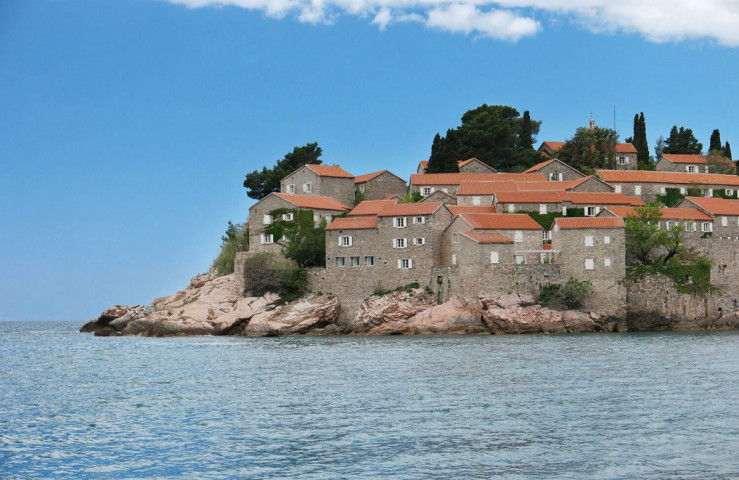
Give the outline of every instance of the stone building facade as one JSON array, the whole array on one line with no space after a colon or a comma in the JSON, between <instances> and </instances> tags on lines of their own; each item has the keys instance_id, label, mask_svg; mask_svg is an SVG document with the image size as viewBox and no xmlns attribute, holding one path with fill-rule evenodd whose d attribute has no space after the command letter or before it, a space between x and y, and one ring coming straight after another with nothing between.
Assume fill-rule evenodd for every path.
<instances>
[{"instance_id":1,"label":"stone building facade","mask_svg":"<svg viewBox=\"0 0 739 480\"><path fill-rule=\"evenodd\" d=\"M726 158L716 156L710 157L706 155L663 154L655 165L655 171L673 172L698 173L714 173L718 169L727 169L735 168L732 161Z\"/></svg>"},{"instance_id":2,"label":"stone building facade","mask_svg":"<svg viewBox=\"0 0 739 480\"><path fill-rule=\"evenodd\" d=\"M406 181L387 170L383 170L378 172L357 176L355 179L355 187L357 191L361 193L366 200L380 200L391 195L397 195L402 198L406 193Z\"/></svg>"},{"instance_id":3,"label":"stone building facade","mask_svg":"<svg viewBox=\"0 0 739 480\"><path fill-rule=\"evenodd\" d=\"M556 158L554 158L540 163L526 170L524 173L538 173L546 175L547 181L573 181L585 177L585 174L572 167Z\"/></svg>"},{"instance_id":4,"label":"stone building facade","mask_svg":"<svg viewBox=\"0 0 739 480\"><path fill-rule=\"evenodd\" d=\"M444 173L440 174L415 174L411 175L410 192L419 192L424 198L439 190L450 195L456 195L457 190L462 182L507 182L530 181L546 181L544 174L531 173L527 174L523 173L519 174L499 173Z\"/></svg>"},{"instance_id":5,"label":"stone building facade","mask_svg":"<svg viewBox=\"0 0 739 480\"><path fill-rule=\"evenodd\" d=\"M688 194L690 189L699 189L708 196L713 196L714 190L724 190L732 194L739 189L739 176L731 175L696 173L686 173L647 171L596 170L596 175L604 181L613 186L616 192L638 197L646 203L655 201L658 195L664 195L669 187L677 189L684 195Z\"/></svg>"},{"instance_id":6,"label":"stone building facade","mask_svg":"<svg viewBox=\"0 0 739 480\"><path fill-rule=\"evenodd\" d=\"M317 165L307 164L283 178L280 185L280 192L285 194L323 196L333 198L342 203L350 205L354 203L354 177L339 166Z\"/></svg>"}]
</instances>

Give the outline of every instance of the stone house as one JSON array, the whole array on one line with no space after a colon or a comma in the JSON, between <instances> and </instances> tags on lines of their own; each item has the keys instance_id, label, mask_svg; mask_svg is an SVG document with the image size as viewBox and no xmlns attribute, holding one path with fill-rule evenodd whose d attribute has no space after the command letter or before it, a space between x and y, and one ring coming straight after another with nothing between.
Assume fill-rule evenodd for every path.
<instances>
[{"instance_id":1,"label":"stone house","mask_svg":"<svg viewBox=\"0 0 739 480\"><path fill-rule=\"evenodd\" d=\"M281 239L275 239L272 235L268 235L263 232L265 227L273 222L272 212L279 209L300 210L312 210L314 214L314 220L318 222L325 219L327 223L331 223L333 217L348 212L351 208L333 198L314 195L308 196L279 193L271 193L249 208L249 252L270 252L277 253L281 252L281 247L277 242ZM291 220L291 213L285 213L283 220Z\"/></svg>"},{"instance_id":2,"label":"stone house","mask_svg":"<svg viewBox=\"0 0 739 480\"><path fill-rule=\"evenodd\" d=\"M439 190L450 195L455 196L458 188L462 182L506 182L529 181L547 181L543 174L530 173L532 174L490 173L444 173L440 174L412 174L410 188L411 192L419 192L424 198Z\"/></svg>"},{"instance_id":3,"label":"stone house","mask_svg":"<svg viewBox=\"0 0 739 480\"><path fill-rule=\"evenodd\" d=\"M666 154L663 154L655 165L655 171L698 173L710 173L714 168L714 164L732 168L734 167L733 162L729 159L717 156L710 157L706 155L667 154Z\"/></svg>"},{"instance_id":4,"label":"stone house","mask_svg":"<svg viewBox=\"0 0 739 480\"><path fill-rule=\"evenodd\" d=\"M682 225L686 232L686 239L694 239L702 236L703 232L712 231L713 218L698 209L686 207L687 208L660 208L661 215L659 223L659 229L670 230L676 225ZM602 210L596 217L615 217L625 219L630 216L636 215L635 207L626 206L610 206Z\"/></svg>"},{"instance_id":5,"label":"stone house","mask_svg":"<svg viewBox=\"0 0 739 480\"><path fill-rule=\"evenodd\" d=\"M739 239L739 200L735 199L712 198L702 197L686 197L676 205L676 209L696 209L711 217L713 223L711 229L703 224L701 231L706 233L712 232L711 236L722 238L726 238Z\"/></svg>"},{"instance_id":6,"label":"stone house","mask_svg":"<svg viewBox=\"0 0 739 480\"><path fill-rule=\"evenodd\" d=\"M544 214L555 212L560 213L566 216L568 211L573 208L583 209L585 216L595 216L604 208L610 206L620 206L625 205L630 206L643 205L642 201L636 197L631 197L616 193L607 193L542 191L538 192L500 192L494 196L493 203L498 213L513 213L523 211L532 211Z\"/></svg>"},{"instance_id":7,"label":"stone house","mask_svg":"<svg viewBox=\"0 0 739 480\"><path fill-rule=\"evenodd\" d=\"M542 162L524 171L524 173L542 173L546 175L548 181L557 181L559 182L576 180L587 176L585 174L556 158L553 158Z\"/></svg>"},{"instance_id":8,"label":"stone house","mask_svg":"<svg viewBox=\"0 0 739 480\"><path fill-rule=\"evenodd\" d=\"M639 197L646 203L653 202L660 195L664 195L669 187L677 189L685 196L690 188L699 188L708 196L713 196L714 190L725 190L728 195L733 195L739 188L739 175L725 175L717 174L653 171L637 171L597 170L596 175L604 181L613 186L616 192Z\"/></svg>"},{"instance_id":9,"label":"stone house","mask_svg":"<svg viewBox=\"0 0 739 480\"><path fill-rule=\"evenodd\" d=\"M307 196L312 195L330 197L344 204L354 204L354 176L350 174L338 166L308 164L301 167L281 180L280 189L281 193Z\"/></svg>"},{"instance_id":10,"label":"stone house","mask_svg":"<svg viewBox=\"0 0 739 480\"><path fill-rule=\"evenodd\" d=\"M474 157L473 158L458 161L459 173L496 173L498 170L490 166L478 159ZM424 160L419 162L417 169L417 174L423 174L427 173L428 165L428 161Z\"/></svg>"},{"instance_id":11,"label":"stone house","mask_svg":"<svg viewBox=\"0 0 739 480\"><path fill-rule=\"evenodd\" d=\"M419 202L440 202L449 205L457 205L457 197L444 192L441 190L437 190L427 196L422 198Z\"/></svg>"},{"instance_id":12,"label":"stone house","mask_svg":"<svg viewBox=\"0 0 739 480\"><path fill-rule=\"evenodd\" d=\"M556 191L571 192L613 193L613 187L599 179L592 176L588 176L569 181L510 182L462 182L456 193L456 200L458 205L488 205L492 204L494 194L502 192L552 192Z\"/></svg>"},{"instance_id":13,"label":"stone house","mask_svg":"<svg viewBox=\"0 0 739 480\"><path fill-rule=\"evenodd\" d=\"M614 308L625 302L625 290L618 282L625 276L625 225L623 219L616 217L582 217L578 218L556 218L551 231L553 262L558 264L563 279L569 278L592 282L600 307Z\"/></svg>"},{"instance_id":14,"label":"stone house","mask_svg":"<svg viewBox=\"0 0 739 480\"><path fill-rule=\"evenodd\" d=\"M365 200L356 205L348 214L350 216L376 216L386 207L390 205L398 205L398 200Z\"/></svg>"},{"instance_id":15,"label":"stone house","mask_svg":"<svg viewBox=\"0 0 739 480\"><path fill-rule=\"evenodd\" d=\"M461 241L462 234L466 233L469 240L478 245L488 245L488 241L495 241L495 245L508 245L499 237L480 237L479 234L498 234L512 240L512 249L495 250L500 254L511 253L514 264L535 263L540 263L544 252L543 245L543 228L529 216L524 214L470 213L459 213L444 232L442 243L440 265L456 265L465 254L464 246L472 245L467 240ZM481 254L476 250L472 255L476 258ZM512 258L504 259L505 264ZM483 238L484 242L474 242Z\"/></svg>"},{"instance_id":16,"label":"stone house","mask_svg":"<svg viewBox=\"0 0 739 480\"><path fill-rule=\"evenodd\" d=\"M391 195L405 196L406 190L406 181L387 170L380 171L355 177L354 181L356 190L362 194L366 200L379 200Z\"/></svg>"},{"instance_id":17,"label":"stone house","mask_svg":"<svg viewBox=\"0 0 739 480\"><path fill-rule=\"evenodd\" d=\"M637 152L635 147L630 143L619 143L615 145L616 163L615 170L635 170L637 167ZM565 144L565 142L560 142L544 141L537 151L541 152L544 158L552 158L556 157L557 153Z\"/></svg>"}]
</instances>

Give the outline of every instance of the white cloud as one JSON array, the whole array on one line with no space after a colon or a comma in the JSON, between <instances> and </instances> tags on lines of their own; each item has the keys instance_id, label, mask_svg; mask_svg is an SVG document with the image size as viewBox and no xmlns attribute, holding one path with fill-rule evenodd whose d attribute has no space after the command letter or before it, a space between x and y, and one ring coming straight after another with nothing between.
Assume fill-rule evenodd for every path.
<instances>
[{"instance_id":1,"label":"white cloud","mask_svg":"<svg viewBox=\"0 0 739 480\"><path fill-rule=\"evenodd\" d=\"M404 22L424 23L427 27L467 35L471 34L512 41L534 35L542 29L542 22L536 17L547 17L551 22L566 20L593 33L618 32L638 34L653 42L666 42L692 40L709 40L725 46L739 47L739 1L734 0L465 0L165 0L193 8L230 5L258 11L270 17L279 18L292 16L305 23L331 23L337 16L350 15L365 18L382 30L395 23Z\"/></svg>"}]
</instances>

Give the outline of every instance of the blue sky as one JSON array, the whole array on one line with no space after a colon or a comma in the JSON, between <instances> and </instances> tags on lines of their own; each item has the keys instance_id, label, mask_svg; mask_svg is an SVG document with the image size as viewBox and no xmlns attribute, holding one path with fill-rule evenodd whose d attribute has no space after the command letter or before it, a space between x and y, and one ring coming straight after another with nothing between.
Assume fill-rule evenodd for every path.
<instances>
[{"instance_id":1,"label":"blue sky","mask_svg":"<svg viewBox=\"0 0 739 480\"><path fill-rule=\"evenodd\" d=\"M146 303L184 287L190 277L209 268L228 220L244 221L251 202L241 184L246 172L272 163L294 147L316 140L324 151L324 164L339 164L355 175L388 168L407 179L420 159L427 159L434 134L457 126L462 113L483 103L511 105L543 122L539 140L565 140L592 115L600 125L613 127L613 108L622 138L632 135L633 114L644 111L650 147L675 124L692 128L705 146L714 127L738 150L739 6L722 0L702 1L698 11L689 1L618 2L571 0L434 1L406 0L238 0L219 2L204 0L3 0L0 9L0 320L90 319L112 304Z\"/></svg>"}]
</instances>

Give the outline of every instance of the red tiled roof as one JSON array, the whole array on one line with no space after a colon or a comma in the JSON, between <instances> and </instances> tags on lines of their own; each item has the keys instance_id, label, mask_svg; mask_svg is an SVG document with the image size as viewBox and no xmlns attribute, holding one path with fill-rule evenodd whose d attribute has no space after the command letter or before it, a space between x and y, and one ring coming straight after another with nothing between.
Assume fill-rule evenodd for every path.
<instances>
[{"instance_id":1,"label":"red tiled roof","mask_svg":"<svg viewBox=\"0 0 739 480\"><path fill-rule=\"evenodd\" d=\"M499 192L495 194L495 199L496 203L560 203L564 200L563 196L564 192L550 191L532 191L522 192Z\"/></svg>"},{"instance_id":2,"label":"red tiled roof","mask_svg":"<svg viewBox=\"0 0 739 480\"><path fill-rule=\"evenodd\" d=\"M545 145L549 147L549 149L555 152L557 151L564 146L566 142L544 141L540 147L540 149L545 146Z\"/></svg>"},{"instance_id":3,"label":"red tiled roof","mask_svg":"<svg viewBox=\"0 0 739 480\"><path fill-rule=\"evenodd\" d=\"M502 244L513 243L512 239L502 234L498 233L491 233L477 232L470 230L461 234L469 238L477 243L484 244Z\"/></svg>"},{"instance_id":4,"label":"red tiled roof","mask_svg":"<svg viewBox=\"0 0 739 480\"><path fill-rule=\"evenodd\" d=\"M555 161L557 159L552 159L540 163L533 166L523 172L524 173L531 173L536 172L541 169L545 167Z\"/></svg>"},{"instance_id":5,"label":"red tiled roof","mask_svg":"<svg viewBox=\"0 0 739 480\"><path fill-rule=\"evenodd\" d=\"M555 219L556 226L557 224L560 229L581 229L604 228L623 228L625 224L622 218L616 217L559 217Z\"/></svg>"},{"instance_id":6,"label":"red tiled roof","mask_svg":"<svg viewBox=\"0 0 739 480\"><path fill-rule=\"evenodd\" d=\"M376 172L362 175L355 177L355 184L365 183L366 182L378 176L383 173L388 172L388 170L383 170Z\"/></svg>"},{"instance_id":7,"label":"red tiled roof","mask_svg":"<svg viewBox=\"0 0 739 480\"><path fill-rule=\"evenodd\" d=\"M458 185L463 182L478 181L485 181L489 182L502 181L546 181L546 176L543 174L529 174L521 173L517 174L511 173L441 173L437 174L411 174L411 184L416 186L437 185Z\"/></svg>"},{"instance_id":8,"label":"red tiled roof","mask_svg":"<svg viewBox=\"0 0 739 480\"><path fill-rule=\"evenodd\" d=\"M366 217L357 217L335 218L326 228L326 230L339 230L362 229L376 229L378 221L376 216L370 216Z\"/></svg>"},{"instance_id":9,"label":"red tiled roof","mask_svg":"<svg viewBox=\"0 0 739 480\"><path fill-rule=\"evenodd\" d=\"M349 178L354 178L353 176L338 166L337 166L307 164L306 165L309 169L320 176L328 177Z\"/></svg>"},{"instance_id":10,"label":"red tiled roof","mask_svg":"<svg viewBox=\"0 0 739 480\"><path fill-rule=\"evenodd\" d=\"M457 205L447 205L447 207L454 217L462 213L496 213L495 207L491 205L485 206L458 205Z\"/></svg>"},{"instance_id":11,"label":"red tiled roof","mask_svg":"<svg viewBox=\"0 0 739 480\"><path fill-rule=\"evenodd\" d=\"M734 216L739 215L739 200L707 197L686 197L686 200L692 202L713 215L727 215Z\"/></svg>"},{"instance_id":12,"label":"red tiled roof","mask_svg":"<svg viewBox=\"0 0 739 480\"><path fill-rule=\"evenodd\" d=\"M384 208L388 206L397 204L397 200L373 200L371 201L362 201L352 209L349 213L350 216L361 216L370 215L375 216L379 214Z\"/></svg>"},{"instance_id":13,"label":"red tiled roof","mask_svg":"<svg viewBox=\"0 0 739 480\"><path fill-rule=\"evenodd\" d=\"M705 155L670 154L663 154L663 157L672 163L685 164L709 164L709 156ZM730 159L719 156L713 156L710 160L720 164L732 165L733 163Z\"/></svg>"},{"instance_id":14,"label":"red tiled roof","mask_svg":"<svg viewBox=\"0 0 739 480\"><path fill-rule=\"evenodd\" d=\"M391 194L382 198L381 200L399 200L400 198L400 196L396 194Z\"/></svg>"},{"instance_id":15,"label":"red tiled roof","mask_svg":"<svg viewBox=\"0 0 739 480\"><path fill-rule=\"evenodd\" d=\"M337 200L330 197L311 195L299 195L280 193L273 193L270 195L274 195L285 200L294 205L303 208L326 210L334 210L347 211L351 209Z\"/></svg>"},{"instance_id":16,"label":"red tiled roof","mask_svg":"<svg viewBox=\"0 0 739 480\"><path fill-rule=\"evenodd\" d=\"M528 215L524 214L490 214L468 213L460 213L459 217L463 219L475 230L544 230L539 224Z\"/></svg>"},{"instance_id":17,"label":"red tiled roof","mask_svg":"<svg viewBox=\"0 0 739 480\"><path fill-rule=\"evenodd\" d=\"M633 144L629 143L617 143L615 149L616 153L637 153L637 151Z\"/></svg>"},{"instance_id":18,"label":"red tiled roof","mask_svg":"<svg viewBox=\"0 0 739 480\"><path fill-rule=\"evenodd\" d=\"M679 220L711 220L711 217L697 209L691 208L661 208L662 215L661 219ZM605 209L621 218L636 215L635 207L625 206L610 206Z\"/></svg>"},{"instance_id":19,"label":"red tiled roof","mask_svg":"<svg viewBox=\"0 0 739 480\"><path fill-rule=\"evenodd\" d=\"M712 185L739 186L739 176L735 175L729 175L698 173L668 172L632 170L597 170L596 173L603 181L610 183L656 183L686 185L694 184L699 185Z\"/></svg>"},{"instance_id":20,"label":"red tiled roof","mask_svg":"<svg viewBox=\"0 0 739 480\"><path fill-rule=\"evenodd\" d=\"M382 217L393 216L431 215L444 204L440 202L426 202L422 203L409 203L389 205L382 209L378 216Z\"/></svg>"}]
</instances>

